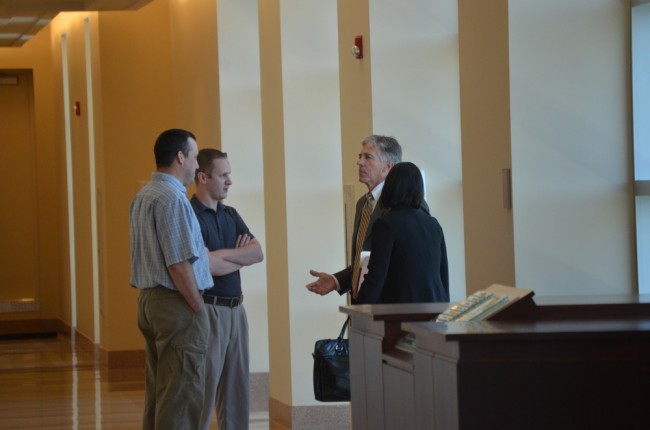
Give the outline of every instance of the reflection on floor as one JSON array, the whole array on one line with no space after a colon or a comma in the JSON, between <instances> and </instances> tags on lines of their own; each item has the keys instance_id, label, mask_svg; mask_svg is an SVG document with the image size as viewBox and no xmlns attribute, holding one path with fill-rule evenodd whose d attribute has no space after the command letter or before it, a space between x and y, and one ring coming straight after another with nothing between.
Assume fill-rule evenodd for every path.
<instances>
[{"instance_id":1,"label":"reflection on floor","mask_svg":"<svg viewBox=\"0 0 650 430\"><path fill-rule=\"evenodd\" d=\"M131 430L141 428L144 394L143 372L138 369L109 369L99 364L92 346L83 346L67 337L59 335L46 338L20 339L0 339L0 429L125 429ZM250 430L275 429L269 424L268 411L251 411ZM217 428L213 421L213 428Z\"/></svg>"}]
</instances>

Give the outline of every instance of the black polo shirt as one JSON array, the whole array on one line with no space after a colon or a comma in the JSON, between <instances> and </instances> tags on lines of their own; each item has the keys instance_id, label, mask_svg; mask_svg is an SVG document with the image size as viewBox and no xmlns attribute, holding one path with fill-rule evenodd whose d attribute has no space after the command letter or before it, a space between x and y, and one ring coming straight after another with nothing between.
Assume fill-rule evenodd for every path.
<instances>
[{"instance_id":1,"label":"black polo shirt","mask_svg":"<svg viewBox=\"0 0 650 430\"><path fill-rule=\"evenodd\" d=\"M204 242L209 251L221 249L230 249L235 248L237 236L247 234L253 237L244 221L233 207L227 206L219 202L216 213L213 209L207 207L202 203L193 195L190 201L198 219L200 226ZM238 297L242 295L241 282L239 270L222 276L213 276L214 286L213 288L205 290L205 294L215 295L221 297Z\"/></svg>"}]
</instances>

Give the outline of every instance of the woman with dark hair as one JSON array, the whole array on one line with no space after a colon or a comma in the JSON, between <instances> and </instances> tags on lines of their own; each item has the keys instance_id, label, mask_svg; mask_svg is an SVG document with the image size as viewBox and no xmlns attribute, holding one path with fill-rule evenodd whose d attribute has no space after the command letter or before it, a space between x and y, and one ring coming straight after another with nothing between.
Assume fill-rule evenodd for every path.
<instances>
[{"instance_id":1,"label":"woman with dark hair","mask_svg":"<svg viewBox=\"0 0 650 430\"><path fill-rule=\"evenodd\" d=\"M372 225L372 241L368 270L359 289L356 304L387 303L444 302L449 302L449 286L446 248L443 231L438 221L422 208L424 197L424 190L421 172L415 164L408 162L403 162L395 165L387 175L380 200L387 212Z\"/></svg>"}]
</instances>

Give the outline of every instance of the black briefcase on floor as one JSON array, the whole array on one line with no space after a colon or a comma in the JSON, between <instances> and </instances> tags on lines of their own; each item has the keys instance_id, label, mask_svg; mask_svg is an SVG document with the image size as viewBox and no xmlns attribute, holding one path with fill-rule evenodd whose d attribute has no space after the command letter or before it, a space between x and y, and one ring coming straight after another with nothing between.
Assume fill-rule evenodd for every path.
<instances>
[{"instance_id":1,"label":"black briefcase on floor","mask_svg":"<svg viewBox=\"0 0 650 430\"><path fill-rule=\"evenodd\" d=\"M350 400L349 348L349 340L343 338L349 322L349 317L345 322L342 328L339 336L335 339L324 339L316 341L313 354L314 361L313 378L314 393L316 400L324 402L338 402Z\"/></svg>"}]
</instances>

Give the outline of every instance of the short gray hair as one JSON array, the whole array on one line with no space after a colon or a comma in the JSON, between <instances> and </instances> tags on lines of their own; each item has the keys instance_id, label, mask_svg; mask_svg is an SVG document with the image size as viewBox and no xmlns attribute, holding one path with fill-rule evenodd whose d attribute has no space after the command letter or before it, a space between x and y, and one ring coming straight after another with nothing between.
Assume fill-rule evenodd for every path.
<instances>
[{"instance_id":1,"label":"short gray hair","mask_svg":"<svg viewBox=\"0 0 650 430\"><path fill-rule=\"evenodd\" d=\"M365 138L362 142L362 146L369 146L379 149L380 159L384 164L391 162L394 164L400 163L402 158L402 150L400 145L394 137L379 135L372 135Z\"/></svg>"}]
</instances>

